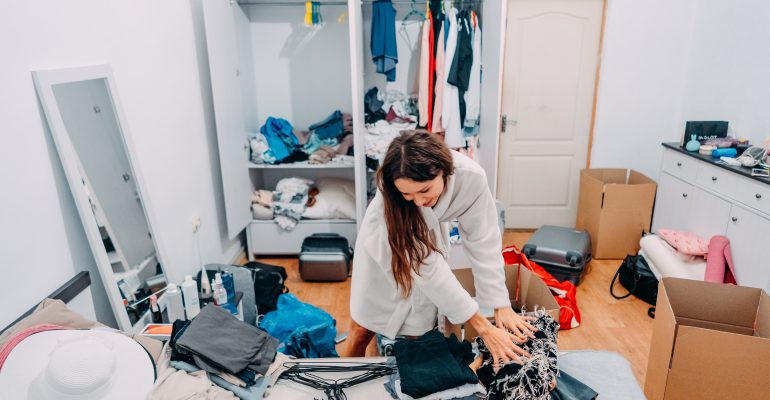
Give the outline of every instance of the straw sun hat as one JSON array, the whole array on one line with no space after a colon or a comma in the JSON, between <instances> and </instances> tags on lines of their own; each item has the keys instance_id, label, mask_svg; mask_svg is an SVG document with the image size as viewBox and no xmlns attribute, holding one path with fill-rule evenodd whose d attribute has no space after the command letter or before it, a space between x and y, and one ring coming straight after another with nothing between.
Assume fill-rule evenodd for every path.
<instances>
[{"instance_id":1,"label":"straw sun hat","mask_svg":"<svg viewBox=\"0 0 770 400\"><path fill-rule=\"evenodd\" d=\"M0 399L58 400L145 399L155 380L154 364L148 353L137 342L121 333L107 330L56 330L36 333L21 341L12 351L0 371Z\"/></svg>"}]
</instances>

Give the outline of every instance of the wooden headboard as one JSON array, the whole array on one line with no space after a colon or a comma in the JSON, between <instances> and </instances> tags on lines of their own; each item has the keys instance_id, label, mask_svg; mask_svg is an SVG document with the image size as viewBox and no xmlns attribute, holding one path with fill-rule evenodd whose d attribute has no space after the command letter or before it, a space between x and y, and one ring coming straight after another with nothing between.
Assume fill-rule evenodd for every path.
<instances>
[{"instance_id":1,"label":"wooden headboard","mask_svg":"<svg viewBox=\"0 0 770 400\"><path fill-rule=\"evenodd\" d=\"M95 320L95 314L90 290L85 290L90 287L91 283L90 275L88 271L81 271L67 282L46 297L48 298L61 300L76 312L82 314L86 317ZM0 331L1 334L10 327L29 315L37 308L36 304Z\"/></svg>"}]
</instances>

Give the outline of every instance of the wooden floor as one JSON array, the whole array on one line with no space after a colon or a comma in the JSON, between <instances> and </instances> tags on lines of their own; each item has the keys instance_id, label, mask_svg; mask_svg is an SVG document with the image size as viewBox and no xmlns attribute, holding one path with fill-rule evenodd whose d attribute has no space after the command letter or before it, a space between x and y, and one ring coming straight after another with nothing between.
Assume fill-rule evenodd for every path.
<instances>
[{"instance_id":1,"label":"wooden floor","mask_svg":"<svg viewBox=\"0 0 770 400\"><path fill-rule=\"evenodd\" d=\"M652 319L647 316L648 305L632 296L623 300L616 300L609 295L609 285L614 274L620 264L621 260L594 260L589 264L588 271L578 287L578 304L582 318L582 325L576 329L559 332L559 350L593 349L613 351L621 354L628 360L639 383L643 386L652 331ZM346 331L350 320L349 306L350 280L337 283L314 283L304 282L299 278L297 257L261 258L259 261L286 267L289 276L287 286L301 300L322 308L331 314L337 321L338 331ZM516 244L520 249L530 236L531 232L506 231L504 238L504 245ZM366 355L375 353L372 345ZM618 292L624 293L624 289L618 285Z\"/></svg>"}]
</instances>

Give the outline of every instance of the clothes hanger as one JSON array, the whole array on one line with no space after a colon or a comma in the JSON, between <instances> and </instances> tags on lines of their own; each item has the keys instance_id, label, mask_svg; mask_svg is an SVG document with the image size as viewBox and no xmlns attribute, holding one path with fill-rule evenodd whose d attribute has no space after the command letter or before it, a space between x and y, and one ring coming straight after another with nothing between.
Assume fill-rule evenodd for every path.
<instances>
[{"instance_id":1,"label":"clothes hanger","mask_svg":"<svg viewBox=\"0 0 770 400\"><path fill-rule=\"evenodd\" d=\"M404 17L401 24L403 30L405 27L410 17L416 15L420 17L420 19L424 20L426 15L415 8L416 4L415 0L411 0L411 6L410 4L411 9L409 13ZM427 1L426 4L427 6Z\"/></svg>"}]
</instances>

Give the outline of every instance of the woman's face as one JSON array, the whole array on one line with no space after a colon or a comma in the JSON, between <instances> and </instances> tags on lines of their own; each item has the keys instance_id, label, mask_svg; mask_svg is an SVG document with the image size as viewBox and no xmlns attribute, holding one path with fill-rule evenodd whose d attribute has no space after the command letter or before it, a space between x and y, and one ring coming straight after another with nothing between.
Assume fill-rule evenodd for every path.
<instances>
[{"instance_id":1,"label":"woman's face","mask_svg":"<svg viewBox=\"0 0 770 400\"><path fill-rule=\"evenodd\" d=\"M439 173L434 179L427 181L416 181L406 178L399 178L394 181L396 187L407 201L413 201L417 206L424 207L433 207L437 202L444 189L444 184L443 173Z\"/></svg>"}]
</instances>

